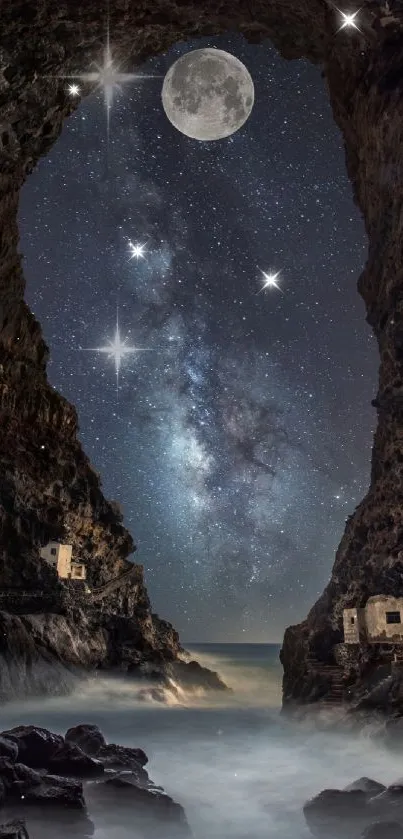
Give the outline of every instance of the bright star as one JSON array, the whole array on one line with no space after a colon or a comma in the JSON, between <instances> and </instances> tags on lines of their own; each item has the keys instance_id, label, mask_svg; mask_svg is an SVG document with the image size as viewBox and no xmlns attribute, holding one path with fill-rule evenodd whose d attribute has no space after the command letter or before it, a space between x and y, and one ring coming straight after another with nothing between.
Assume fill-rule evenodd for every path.
<instances>
[{"instance_id":1,"label":"bright star","mask_svg":"<svg viewBox=\"0 0 403 839\"><path fill-rule=\"evenodd\" d=\"M115 335L113 340L109 340L107 345L103 347L93 348L85 348L89 351L104 353L115 362L116 380L116 384L117 396L119 389L119 375L122 362L127 355L145 351L151 351L146 348L133 347L127 345L128 338L122 340L120 333L118 317L118 311L117 309L116 320L116 328Z\"/></svg>"},{"instance_id":2,"label":"bright star","mask_svg":"<svg viewBox=\"0 0 403 839\"><path fill-rule=\"evenodd\" d=\"M355 19L359 13L359 11L352 13L345 13L338 9L343 21L338 31L340 31L345 28L354 28L359 31L360 31Z\"/></svg>"},{"instance_id":3,"label":"bright star","mask_svg":"<svg viewBox=\"0 0 403 839\"><path fill-rule=\"evenodd\" d=\"M80 93L80 87L76 84L70 84L68 87L68 93L72 96L78 96Z\"/></svg>"},{"instance_id":4,"label":"bright star","mask_svg":"<svg viewBox=\"0 0 403 839\"><path fill-rule=\"evenodd\" d=\"M130 240L129 243L129 247L131 251L131 254L130 259L136 258L138 262L139 257L140 258L145 258L145 254L144 253L146 246L146 242L142 244L133 244Z\"/></svg>"},{"instance_id":5,"label":"bright star","mask_svg":"<svg viewBox=\"0 0 403 839\"><path fill-rule=\"evenodd\" d=\"M114 92L117 90L121 91L121 85L128 82L133 82L148 78L159 78L160 76L146 74L128 73L121 72L119 68L114 63L111 50L109 36L109 27L108 25L106 46L105 46L102 65L94 64L95 69L92 71L66 75L61 77L81 80L84 83L93 83L103 90L107 124L107 135L109 139L110 117L110 113L113 103Z\"/></svg>"},{"instance_id":6,"label":"bright star","mask_svg":"<svg viewBox=\"0 0 403 839\"><path fill-rule=\"evenodd\" d=\"M276 273L268 273L261 271L264 278L264 284L258 293L260 293L268 288L275 288L280 291L282 291L280 287L277 282L280 275L280 270Z\"/></svg>"}]
</instances>

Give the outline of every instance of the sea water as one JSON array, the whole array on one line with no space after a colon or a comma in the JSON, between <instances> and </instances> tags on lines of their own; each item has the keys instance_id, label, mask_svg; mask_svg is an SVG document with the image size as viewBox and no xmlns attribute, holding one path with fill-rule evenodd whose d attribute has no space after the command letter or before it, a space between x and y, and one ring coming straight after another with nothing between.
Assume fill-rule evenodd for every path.
<instances>
[{"instance_id":1,"label":"sea water","mask_svg":"<svg viewBox=\"0 0 403 839\"><path fill-rule=\"evenodd\" d=\"M135 686L125 681L97 677L84 683L69 698L51 698L14 703L2 708L0 714L1 730L19 724L36 724L64 734L69 726L84 722L97 723L109 742L144 748L149 758L148 770L151 778L184 807L195 839L308 839L310 834L304 823L302 808L304 801L326 787L341 788L358 777L368 775L385 783L391 783L403 775L403 756L391 753L365 735L341 733L289 721L280 714L282 672L278 657L279 647L272 645L249 645L210 644L187 647L200 662L216 670L233 690L232 694L176 696L167 705L137 701ZM98 823L95 839L133 839L133 825L105 830Z\"/></svg>"}]
</instances>

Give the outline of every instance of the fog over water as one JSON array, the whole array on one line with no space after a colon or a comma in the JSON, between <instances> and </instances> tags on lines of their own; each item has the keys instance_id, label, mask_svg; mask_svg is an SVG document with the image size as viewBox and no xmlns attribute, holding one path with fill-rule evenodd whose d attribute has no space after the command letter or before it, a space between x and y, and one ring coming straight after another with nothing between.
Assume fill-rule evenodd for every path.
<instances>
[{"instance_id":1,"label":"fog over water","mask_svg":"<svg viewBox=\"0 0 403 839\"><path fill-rule=\"evenodd\" d=\"M195 839L308 839L311 835L304 822L301 808L306 799L327 787L343 787L360 776L367 775L388 784L403 776L403 757L388 752L365 735L340 734L314 729L312 725L292 724L280 715L281 669L278 663L278 648L260 645L227 645L194 650L199 662L213 666L234 689L232 694L215 699L202 697L183 697L183 702L166 706L136 701L136 688L127 682L98 678L80 686L73 696L15 703L0 709L1 729L24 723L38 724L60 733L81 722L97 723L109 741L143 748L149 757L148 771L153 781L161 786L184 807ZM112 817L107 827L97 822L95 839L132 839L143 834L133 831L133 824L120 825Z\"/></svg>"}]
</instances>

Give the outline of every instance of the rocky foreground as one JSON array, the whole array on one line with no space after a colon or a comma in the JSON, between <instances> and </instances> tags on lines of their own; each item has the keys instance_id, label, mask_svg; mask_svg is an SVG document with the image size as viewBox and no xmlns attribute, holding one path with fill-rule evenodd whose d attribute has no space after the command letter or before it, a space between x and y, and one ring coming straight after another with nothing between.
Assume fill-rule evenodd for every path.
<instances>
[{"instance_id":1,"label":"rocky foreground","mask_svg":"<svg viewBox=\"0 0 403 839\"><path fill-rule=\"evenodd\" d=\"M364 777L341 790L329 789L323 791L305 804L304 809L305 818L313 836L319 839L376 839L403 839L403 778L388 787L377 781Z\"/></svg>"},{"instance_id":2,"label":"rocky foreground","mask_svg":"<svg viewBox=\"0 0 403 839\"><path fill-rule=\"evenodd\" d=\"M65 737L35 726L20 726L0 733L0 820L4 823L0 830L0 839L73 839L85 839L92 836L96 827L115 829L117 825L129 825L134 835L164 839L186 837L191 835L183 808L151 781L145 768L148 758L142 750L107 743L100 729L96 725L82 724L68 730Z\"/></svg>"}]
</instances>

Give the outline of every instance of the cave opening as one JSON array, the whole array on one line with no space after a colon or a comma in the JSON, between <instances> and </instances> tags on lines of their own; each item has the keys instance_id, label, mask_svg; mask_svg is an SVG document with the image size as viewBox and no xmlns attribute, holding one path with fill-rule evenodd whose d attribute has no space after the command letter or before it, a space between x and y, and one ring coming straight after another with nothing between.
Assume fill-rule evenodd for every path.
<instances>
[{"instance_id":1,"label":"cave opening","mask_svg":"<svg viewBox=\"0 0 403 839\"><path fill-rule=\"evenodd\" d=\"M303 622L286 630L282 651L284 671L283 696L286 705L318 699L318 683L311 671L310 656L318 654L323 662L332 660L334 647L342 638L342 609L360 607L374 594L402 595L403 518L402 443L402 362L401 225L403 100L400 87L402 20L400 2L366 2L360 10L360 25L352 32L340 31L335 22L335 9L330 0L308 0L303 5L290 0L246 4L241 0L206 0L196 5L189 0L158 0L151 6L118 0L110 7L110 30L124 66L137 66L153 55L161 55L177 41L237 31L256 44L268 38L285 59L306 59L323 69L334 119L342 133L354 199L362 213L369 242L367 262L357 284L380 350L379 387L373 403L379 417L373 445L370 490L349 519L337 553L329 585ZM32 5L28 33L25 4L2 4L0 97L2 149L0 180L1 453L2 479L0 575L4 585L14 586L17 580L37 582L37 552L44 538L66 527L76 536L82 553L91 554L101 582L121 569L133 548L132 538L122 525L116 507L107 502L77 438L76 410L47 383L46 372L47 351L39 324L24 301L24 285L17 218L20 189L40 158L48 153L60 133L63 121L75 109L59 80L83 63L96 60L105 41L105 11L90 4L80 6L68 0L61 6L52 1ZM254 458L256 468L271 470L248 439L236 439L236 456ZM270 414L275 441L286 442L285 430L271 406L257 413L260 424ZM230 583L242 559L242 544L237 552L224 545ZM182 591L178 592L182 616L190 611ZM237 428L238 415L230 410L226 416L232 428Z\"/></svg>"},{"instance_id":2,"label":"cave opening","mask_svg":"<svg viewBox=\"0 0 403 839\"><path fill-rule=\"evenodd\" d=\"M363 496L368 486L374 413L371 407L378 356L355 284L366 259L367 237L345 170L342 137L334 121L320 69L303 60L285 61L270 43L250 44L239 35L229 33L177 43L138 69L161 77L181 54L206 45L234 53L251 71L255 87L255 105L246 126L226 140L204 145L179 135L167 121L160 105L161 80L144 81L117 95L110 116L110 137L107 145L103 98L99 92L86 96L65 124L62 135L22 188L19 217L27 300L51 348L49 382L78 408L82 445L101 476L105 493L122 503L126 523L139 547L138 561L144 564L153 605L190 640L279 640L285 626L303 617L326 583L346 517ZM118 398L112 361L91 351L114 337L117 309L122 336L148 351L122 365ZM260 294L260 270L281 269L281 291ZM129 241L146 243L145 258L130 259Z\"/></svg>"}]
</instances>

